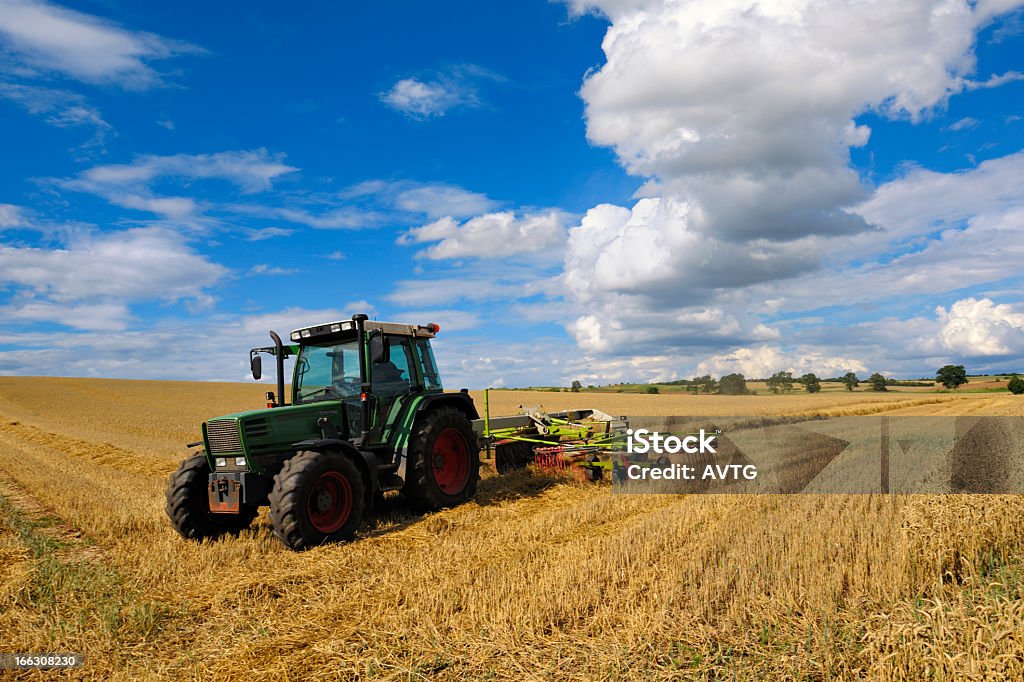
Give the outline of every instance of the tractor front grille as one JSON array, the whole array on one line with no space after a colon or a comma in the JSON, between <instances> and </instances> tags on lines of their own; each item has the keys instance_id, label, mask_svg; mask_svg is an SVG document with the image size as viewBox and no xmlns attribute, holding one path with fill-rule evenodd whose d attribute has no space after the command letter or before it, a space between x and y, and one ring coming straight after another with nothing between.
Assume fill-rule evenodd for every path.
<instances>
[{"instance_id":1,"label":"tractor front grille","mask_svg":"<svg viewBox=\"0 0 1024 682\"><path fill-rule=\"evenodd\" d=\"M230 419L208 421L206 425L207 431L207 436L212 454L229 454L242 452L242 447L238 421Z\"/></svg>"}]
</instances>

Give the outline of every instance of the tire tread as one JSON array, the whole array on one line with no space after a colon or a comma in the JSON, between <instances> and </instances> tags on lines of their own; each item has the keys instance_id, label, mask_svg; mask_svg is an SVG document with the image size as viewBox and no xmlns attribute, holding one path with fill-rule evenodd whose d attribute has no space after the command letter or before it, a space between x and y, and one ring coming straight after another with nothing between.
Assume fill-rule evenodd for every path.
<instances>
[{"instance_id":1,"label":"tire tread","mask_svg":"<svg viewBox=\"0 0 1024 682\"><path fill-rule=\"evenodd\" d=\"M176 531L185 538L196 541L228 534L236 534L249 527L258 513L258 509L243 504L238 515L219 515L214 519L205 508L208 504L204 498L210 470L204 454L197 454L183 461L170 477L169 484L165 492L165 511Z\"/></svg>"},{"instance_id":2,"label":"tire tread","mask_svg":"<svg viewBox=\"0 0 1024 682\"><path fill-rule=\"evenodd\" d=\"M409 457L409 470L404 492L412 505L420 511L430 511L461 504L474 496L479 478L479 451L469 420L462 411L452 407L441 407L424 414L417 419L410 442ZM470 455L469 479L462 493L453 496L447 495L433 482L432 471L425 445L433 443L433 439L442 429L455 426L462 432L468 443Z\"/></svg>"},{"instance_id":3,"label":"tire tread","mask_svg":"<svg viewBox=\"0 0 1024 682\"><path fill-rule=\"evenodd\" d=\"M269 496L271 521L274 535L288 548L299 551L327 542L351 539L360 524L365 508L365 487L362 476L354 464L338 452L301 451L286 461L279 473L275 476L273 488ZM316 469L335 457L339 458L333 464L350 471L343 471L352 486L353 505L350 517L357 517L357 524L346 523L347 527L329 536L324 536L311 528L305 528L303 522L306 506L303 490L308 480Z\"/></svg>"}]
</instances>

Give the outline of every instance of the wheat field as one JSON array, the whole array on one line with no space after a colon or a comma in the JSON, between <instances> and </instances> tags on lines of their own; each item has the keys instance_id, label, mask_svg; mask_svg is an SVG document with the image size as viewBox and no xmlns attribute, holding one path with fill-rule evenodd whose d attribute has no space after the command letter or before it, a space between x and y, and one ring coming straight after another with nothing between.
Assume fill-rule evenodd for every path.
<instances>
[{"instance_id":1,"label":"wheat field","mask_svg":"<svg viewBox=\"0 0 1024 682\"><path fill-rule=\"evenodd\" d=\"M354 542L293 554L272 538L264 510L251 529L234 538L196 544L183 541L170 527L162 511L164 485L205 418L262 405L263 385L0 377L0 652L79 652L86 664L66 675L91 679L570 679L1008 679L1024 677L1024 501L1021 496L652 496L611 495L607 485L584 485L530 469L505 476L485 475L475 501L422 517L391 501ZM744 397L496 392L490 394L492 414L516 413L519 406L592 407L614 414L773 415L851 414L1024 415L1024 398L1001 394L868 393Z\"/></svg>"}]
</instances>

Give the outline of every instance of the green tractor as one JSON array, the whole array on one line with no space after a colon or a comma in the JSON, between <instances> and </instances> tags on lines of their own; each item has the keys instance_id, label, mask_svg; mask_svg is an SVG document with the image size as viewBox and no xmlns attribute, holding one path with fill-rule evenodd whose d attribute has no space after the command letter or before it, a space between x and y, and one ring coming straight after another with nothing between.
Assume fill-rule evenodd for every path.
<instances>
[{"instance_id":1,"label":"green tractor","mask_svg":"<svg viewBox=\"0 0 1024 682\"><path fill-rule=\"evenodd\" d=\"M438 325L413 325L371 321L362 313L346 320L299 329L291 333L292 344L286 346L275 332L269 332L276 345L249 351L254 379L262 375L261 352L276 358L277 394L267 393L267 408L221 416L203 423L203 451L184 461L169 480L165 509L175 529L185 538L195 540L240 532L252 523L260 506L269 505L273 532L287 547L297 550L352 538L369 512L387 491L400 491L418 510L427 511L463 503L474 495L479 477L480 449L471 422L480 419L469 392L444 393L430 343L438 330ZM295 356L290 405L285 402L284 359Z\"/></svg>"}]
</instances>

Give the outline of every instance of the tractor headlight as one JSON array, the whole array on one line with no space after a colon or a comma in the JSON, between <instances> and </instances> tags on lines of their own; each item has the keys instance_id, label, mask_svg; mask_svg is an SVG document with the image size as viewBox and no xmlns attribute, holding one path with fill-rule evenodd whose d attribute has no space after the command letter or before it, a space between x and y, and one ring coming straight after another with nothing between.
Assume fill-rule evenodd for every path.
<instances>
[{"instance_id":1,"label":"tractor headlight","mask_svg":"<svg viewBox=\"0 0 1024 682\"><path fill-rule=\"evenodd\" d=\"M236 457L235 460L235 465L239 467L243 467L246 466L246 461L245 457Z\"/></svg>"},{"instance_id":2,"label":"tractor headlight","mask_svg":"<svg viewBox=\"0 0 1024 682\"><path fill-rule=\"evenodd\" d=\"M225 458L216 458L215 463L216 468L221 468L226 467L227 463Z\"/></svg>"},{"instance_id":3,"label":"tractor headlight","mask_svg":"<svg viewBox=\"0 0 1024 682\"><path fill-rule=\"evenodd\" d=\"M294 341L299 341L301 337L299 331L293 331L291 335L291 340Z\"/></svg>"}]
</instances>

